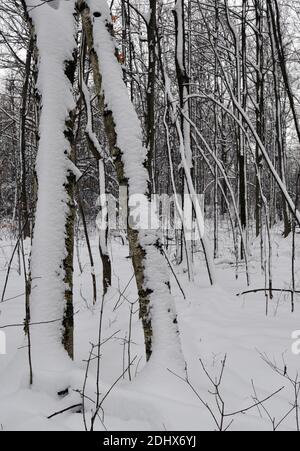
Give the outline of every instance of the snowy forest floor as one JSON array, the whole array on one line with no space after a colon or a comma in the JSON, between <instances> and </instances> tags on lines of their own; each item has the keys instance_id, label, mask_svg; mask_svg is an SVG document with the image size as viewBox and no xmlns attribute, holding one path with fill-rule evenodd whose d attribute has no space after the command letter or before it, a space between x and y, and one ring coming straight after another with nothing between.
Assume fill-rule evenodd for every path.
<instances>
[{"instance_id":1,"label":"snowy forest floor","mask_svg":"<svg viewBox=\"0 0 300 451\"><path fill-rule=\"evenodd\" d=\"M281 369L285 369L292 379L296 379L300 366L300 357L292 353L292 332L300 329L300 296L295 296L295 312L291 313L291 296L287 293L275 293L274 299L269 301L269 311L266 317L265 293L236 296L247 288L244 265L239 267L240 275L236 281L234 259L226 232L221 235L223 257L216 261L218 284L211 289L200 252L197 256L195 282L191 284L183 267L174 269L186 295L184 299L172 275L172 291L176 301L183 350L191 383L201 398L210 405L216 417L220 418L214 397L211 393L213 388L199 361L201 357L207 371L214 378L220 374L222 360L228 355L220 390L225 402L225 409L228 414L255 404L256 396L261 401L284 386L282 391L260 406L225 420L225 428L233 420L230 430L272 430L272 418L277 424L284 419L279 429L294 431L297 427L296 410L283 419L293 406L295 398L293 384L275 372L262 358L262 353ZM113 285L105 300L102 338L101 377L101 392L103 397L127 368L129 359L135 359L131 371L131 383L128 370L112 390L103 403L103 426L98 422L97 429L118 430L213 430L217 428L211 415L191 389L166 368L163 376L156 377L145 367L142 329L138 316L138 305L134 304L133 311L130 356L128 350L131 304L138 299L127 248L115 240L111 246L114 272ZM83 273L80 273L77 256L75 262L75 359L72 389L66 397L59 397L48 387L39 386L29 389L24 373L27 351L22 327L6 328L7 355L0 355L0 426L2 430L84 430L83 415L72 410L48 420L47 416L81 402L76 389L82 390L86 365L92 343L97 343L100 306L92 307L92 283L86 243L80 241L79 250ZM23 324L24 317L24 279L18 273L17 257L14 261L4 303L0 304L0 327L15 324ZM284 240L276 229L273 233L273 272L274 288L291 288L291 264L292 238ZM252 243L250 261L251 289L264 288L265 280L260 268L260 241ZM0 241L0 288L2 292L7 269L14 243L3 237ZM101 268L96 237L92 242L98 286L101 286ZM296 246L296 284L300 290L300 237L298 234ZM92 379L96 376L96 361L92 361L89 380L91 397L95 397Z\"/></svg>"}]
</instances>

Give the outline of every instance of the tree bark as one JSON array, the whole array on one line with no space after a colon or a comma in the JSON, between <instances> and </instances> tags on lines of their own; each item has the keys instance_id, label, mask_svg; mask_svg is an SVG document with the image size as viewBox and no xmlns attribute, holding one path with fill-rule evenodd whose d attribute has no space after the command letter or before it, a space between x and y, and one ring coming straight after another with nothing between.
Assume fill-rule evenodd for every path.
<instances>
[{"instance_id":1,"label":"tree bark","mask_svg":"<svg viewBox=\"0 0 300 451\"><path fill-rule=\"evenodd\" d=\"M38 85L41 101L39 135L39 144L37 160L37 176L38 192L33 235L31 262L30 321L39 324L31 328L31 340L34 370L45 372L52 365L51 356L60 359L61 365L60 371L64 370L63 361L67 367L74 354L73 334L74 328L73 295L73 262L75 209L74 198L74 189L76 181L76 169L73 163L74 153L74 139L73 134L75 106L72 94L77 59L75 35L76 31L75 8L75 1L60 4L60 10L53 10L48 4L38 5L31 0L26 0L28 15L36 39L39 56L39 68ZM64 41L71 57L66 61L65 53L61 47ZM44 70L50 66L52 71Z\"/></svg>"},{"instance_id":2,"label":"tree bark","mask_svg":"<svg viewBox=\"0 0 300 451\"><path fill-rule=\"evenodd\" d=\"M103 115L106 133L110 150L115 166L120 187L128 189L129 195L141 195L148 199L150 195L146 181L149 177L147 160L137 168L139 173L133 172L130 177L125 172L132 169L128 165L137 155L132 155L131 149L124 147L120 149L120 132L124 138L132 135L132 121L138 121L137 117L129 100L125 85L121 83L122 75L116 59L113 54L113 29L105 0L100 3L91 1L87 2L79 1L79 7L87 39L96 90ZM169 270L161 249L160 237L155 230L138 230L129 220L127 226L130 251L139 295L140 315L142 321L145 341L146 358L162 366L166 365L169 360L173 360L175 355L181 361L181 349L178 334L176 312L170 292L170 285L168 279ZM110 64L110 68L116 77L115 81L119 88L118 94L122 96L122 99L114 97L114 93L109 93L104 89L102 71L104 71L107 83L108 72L104 64ZM140 193L135 191L136 182L140 179L141 174L145 174L146 180L142 181L144 192ZM94 37L97 32L94 22L96 16L98 21L97 26L101 28L101 35L104 42ZM127 108L129 114L119 117L120 102ZM164 362L161 361L162 356L159 350L161 340L167 341L167 346L162 350ZM136 145L143 151L141 138L133 137ZM129 203L129 215L134 213ZM100 59L105 53L105 62ZM122 125L117 121L122 119Z\"/></svg>"}]
</instances>

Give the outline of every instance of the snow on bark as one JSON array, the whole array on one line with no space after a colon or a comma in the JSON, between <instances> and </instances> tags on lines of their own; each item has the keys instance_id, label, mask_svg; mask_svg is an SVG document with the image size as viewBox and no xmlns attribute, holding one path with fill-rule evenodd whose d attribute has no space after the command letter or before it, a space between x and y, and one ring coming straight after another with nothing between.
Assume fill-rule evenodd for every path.
<instances>
[{"instance_id":1,"label":"snow on bark","mask_svg":"<svg viewBox=\"0 0 300 451\"><path fill-rule=\"evenodd\" d=\"M121 152L121 156L124 167L125 176L128 180L129 196L139 195L141 203L150 210L148 198L148 172L146 168L146 160L147 152L142 143L141 125L133 106L130 101L126 87L123 81L122 70L115 57L115 46L109 30L111 19L109 9L105 0L87 0L93 19L93 28L94 48L98 58L102 80L102 85L107 111L111 111L113 116L117 138L117 146ZM184 368L180 342L174 301L170 293L169 272L166 261L160 250L160 238L158 230L138 230L138 241L144 254L143 261L143 286L145 292L149 294L149 316L151 320L152 336L152 351L150 364L165 371L168 368L180 371ZM129 204L130 214L135 215L133 206Z\"/></svg>"},{"instance_id":2,"label":"snow on bark","mask_svg":"<svg viewBox=\"0 0 300 451\"><path fill-rule=\"evenodd\" d=\"M50 8L48 4L43 4L38 0L26 0L28 12L33 24L36 35L39 55L39 73L37 83L37 88L41 97L41 109L39 131L40 138L36 166L38 185L38 194L34 233L32 247L31 266L32 286L30 302L31 312L31 323L45 323L31 326L32 356L34 371L46 375L46 371L55 372L69 366L71 361L63 347L63 321L65 314L65 291L71 288L66 286L64 264L66 257L66 225L68 217L70 200L66 190L68 179L72 171L69 157L71 152L70 145L66 135L66 123L70 118L70 113L75 106L71 88L71 83L66 74L66 64L74 58L76 24L74 14L76 1L60 2L56 8Z\"/></svg>"},{"instance_id":3,"label":"snow on bark","mask_svg":"<svg viewBox=\"0 0 300 451\"><path fill-rule=\"evenodd\" d=\"M124 84L122 70L114 56L115 52L114 42L111 38L106 25L110 23L110 13L105 1L89 1L87 2L94 17L94 47L101 64L103 89L107 105L107 109L113 112L118 140L118 146L123 152L123 158L125 165L125 175L129 181L129 195L139 193L147 192L148 174L144 165L146 160L146 150L142 145L142 135L140 123L133 106L129 100L127 91ZM97 17L97 12L101 13L101 17ZM130 130L127 128L130 123Z\"/></svg>"}]
</instances>

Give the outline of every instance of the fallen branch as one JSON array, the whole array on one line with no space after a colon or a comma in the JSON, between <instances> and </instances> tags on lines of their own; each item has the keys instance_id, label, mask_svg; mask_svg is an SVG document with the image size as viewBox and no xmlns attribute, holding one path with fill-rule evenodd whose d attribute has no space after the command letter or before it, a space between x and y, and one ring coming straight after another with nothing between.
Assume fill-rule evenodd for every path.
<instances>
[{"instance_id":1,"label":"fallen branch","mask_svg":"<svg viewBox=\"0 0 300 451\"><path fill-rule=\"evenodd\" d=\"M66 412L80 407L81 408L82 408L82 404L77 404L72 406L71 406L62 410L51 415L47 417L47 419L51 419L55 417L56 416L57 416Z\"/></svg>"},{"instance_id":2,"label":"fallen branch","mask_svg":"<svg viewBox=\"0 0 300 451\"><path fill-rule=\"evenodd\" d=\"M261 292L276 292L285 293L296 294L300 294L300 291L294 291L290 289L277 289L271 288L273 289L264 288L262 289L256 289L243 292L236 295L238 297L249 294L253 294Z\"/></svg>"}]
</instances>

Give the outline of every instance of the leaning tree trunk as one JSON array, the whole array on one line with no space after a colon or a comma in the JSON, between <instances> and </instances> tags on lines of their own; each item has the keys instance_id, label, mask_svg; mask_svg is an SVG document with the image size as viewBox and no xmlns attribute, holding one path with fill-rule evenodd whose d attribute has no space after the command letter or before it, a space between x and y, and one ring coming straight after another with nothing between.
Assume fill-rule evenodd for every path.
<instances>
[{"instance_id":1,"label":"leaning tree trunk","mask_svg":"<svg viewBox=\"0 0 300 451\"><path fill-rule=\"evenodd\" d=\"M112 35L113 31L109 9L105 0L79 1L79 9L82 15L83 25L87 38L96 89L104 115L105 127L110 149L116 168L119 184L127 188L129 195L129 217L135 217L135 201L143 203L145 209L142 213L150 209L149 200L149 174L147 162L147 152L142 143L142 137L140 123L128 96L127 90L123 80L121 67L115 56L115 48ZM161 249L160 233L155 229L145 229L138 227L131 219L128 223L128 235L131 255L139 294L140 312L144 332L147 361L151 358L151 363L161 368L174 367L183 369L183 363L174 301L170 293L169 271L167 263Z\"/></svg>"},{"instance_id":2,"label":"leaning tree trunk","mask_svg":"<svg viewBox=\"0 0 300 451\"><path fill-rule=\"evenodd\" d=\"M41 102L39 133L39 144L36 169L37 174L38 190L31 260L31 290L30 301L32 360L34 371L46 373L50 368L54 375L53 363L60 365L60 371L69 366L71 360L67 357L73 358L73 252L75 208L73 198L76 175L76 168L72 162L74 146L73 137L73 112L75 107L72 92L76 63L76 39L75 1L60 2L56 10L46 3L42 4L39 0L26 0L27 11L34 30L39 58L39 71L37 86Z\"/></svg>"}]
</instances>

